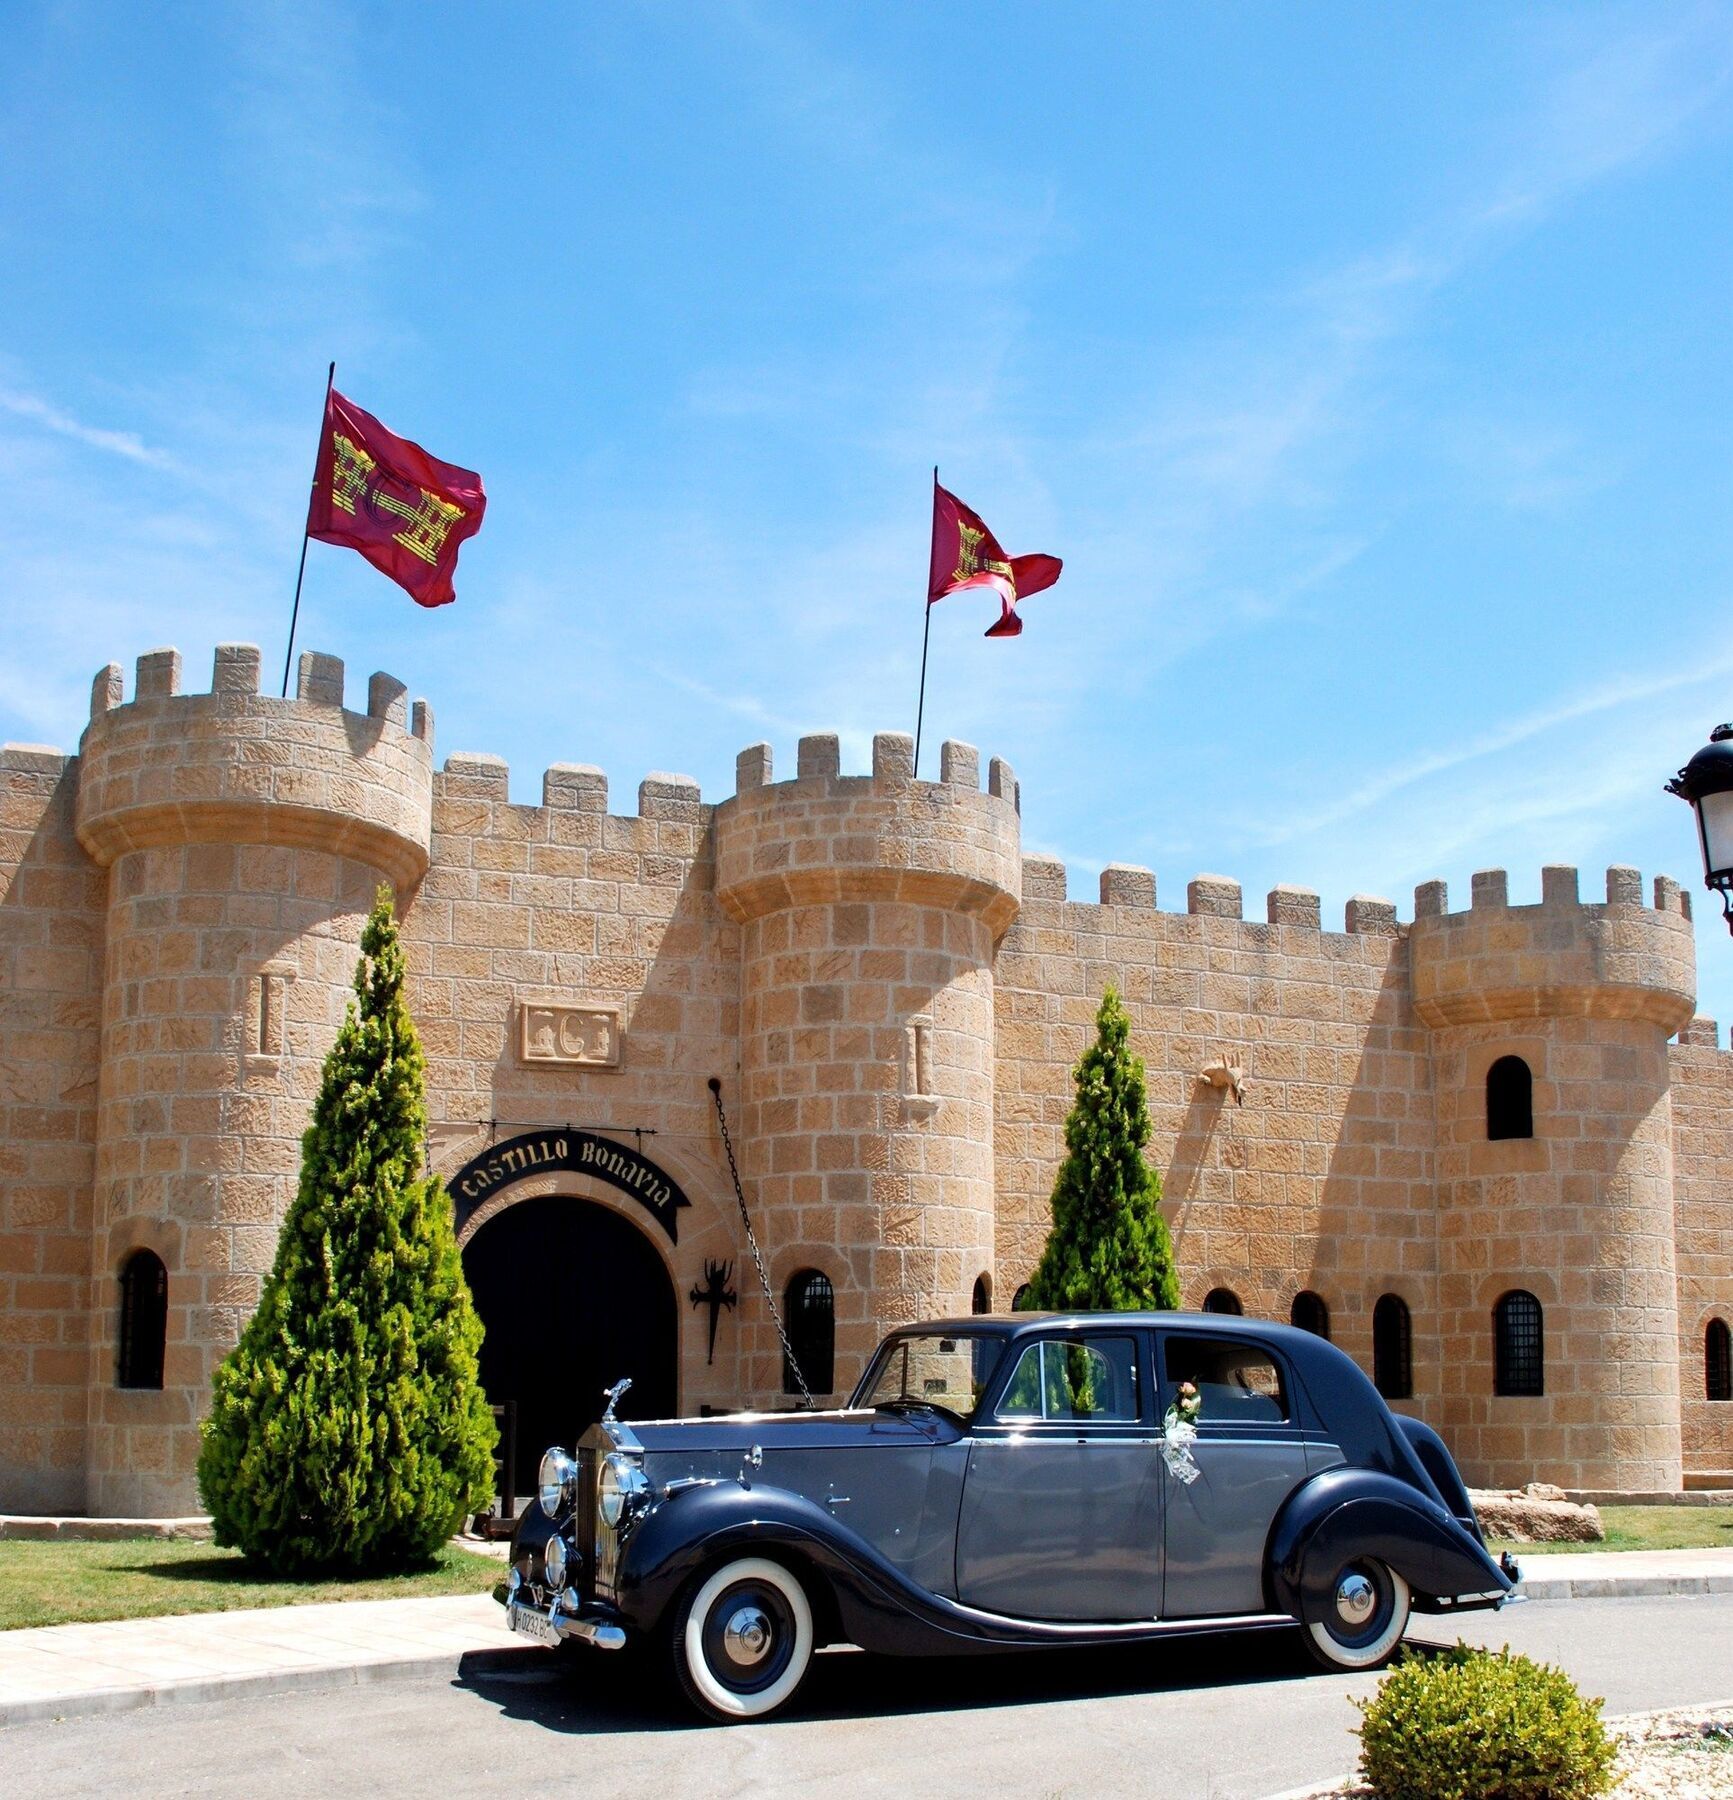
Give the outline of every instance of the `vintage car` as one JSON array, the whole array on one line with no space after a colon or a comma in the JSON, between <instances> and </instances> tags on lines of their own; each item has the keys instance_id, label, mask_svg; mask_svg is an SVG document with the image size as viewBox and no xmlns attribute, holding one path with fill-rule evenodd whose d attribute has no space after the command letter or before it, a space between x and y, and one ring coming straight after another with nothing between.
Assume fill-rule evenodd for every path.
<instances>
[{"instance_id":1,"label":"vintage car","mask_svg":"<svg viewBox=\"0 0 1733 1800\"><path fill-rule=\"evenodd\" d=\"M1355 1363L1326 1341L1291 1327L1214 1314L1087 1314L952 1318L895 1330L876 1351L847 1409L630 1423L615 1416L622 1382L573 1455L553 1447L541 1462L539 1495L517 1523L508 1580L496 1591L513 1629L544 1642L655 1646L696 1708L721 1721L763 1718L792 1700L819 1645L843 1641L877 1653L932 1654L1131 1642L1180 1633L1299 1625L1313 1655L1329 1669L1371 1670L1392 1656L1413 1611L1451 1613L1500 1606L1515 1596L1518 1570L1491 1558L1449 1451L1428 1426L1393 1414Z\"/></svg>"}]
</instances>

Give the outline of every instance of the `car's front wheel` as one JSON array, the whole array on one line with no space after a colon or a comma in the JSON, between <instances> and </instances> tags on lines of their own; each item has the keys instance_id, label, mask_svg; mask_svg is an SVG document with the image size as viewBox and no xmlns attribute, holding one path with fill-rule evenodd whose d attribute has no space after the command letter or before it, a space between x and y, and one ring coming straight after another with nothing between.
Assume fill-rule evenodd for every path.
<instances>
[{"instance_id":1,"label":"car's front wheel","mask_svg":"<svg viewBox=\"0 0 1733 1800\"><path fill-rule=\"evenodd\" d=\"M719 1567L691 1586L676 1613L671 1636L676 1677L686 1698L702 1712L722 1722L764 1718L789 1703L810 1667L815 1638L811 1605L798 1578L783 1565L762 1557L742 1557Z\"/></svg>"},{"instance_id":2,"label":"car's front wheel","mask_svg":"<svg viewBox=\"0 0 1733 1800\"><path fill-rule=\"evenodd\" d=\"M1410 1619L1410 1592L1405 1578L1375 1558L1356 1558L1342 1565L1333 1578L1322 1617L1306 1624L1307 1645L1315 1659L1329 1669L1361 1671L1379 1668L1394 1654Z\"/></svg>"}]
</instances>

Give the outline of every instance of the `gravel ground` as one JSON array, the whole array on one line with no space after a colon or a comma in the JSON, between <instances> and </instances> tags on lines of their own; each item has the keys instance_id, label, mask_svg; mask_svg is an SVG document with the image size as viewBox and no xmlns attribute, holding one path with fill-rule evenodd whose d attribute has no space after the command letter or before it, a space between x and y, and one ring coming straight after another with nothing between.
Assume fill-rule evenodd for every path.
<instances>
[{"instance_id":1,"label":"gravel ground","mask_svg":"<svg viewBox=\"0 0 1733 1800\"><path fill-rule=\"evenodd\" d=\"M1729 1800L1733 1795L1733 1706L1710 1709L1682 1709L1631 1715L1606 1720L1622 1741L1618 1783L1609 1800ZM1284 1796L1281 1800L1377 1800L1372 1789L1357 1781Z\"/></svg>"}]
</instances>

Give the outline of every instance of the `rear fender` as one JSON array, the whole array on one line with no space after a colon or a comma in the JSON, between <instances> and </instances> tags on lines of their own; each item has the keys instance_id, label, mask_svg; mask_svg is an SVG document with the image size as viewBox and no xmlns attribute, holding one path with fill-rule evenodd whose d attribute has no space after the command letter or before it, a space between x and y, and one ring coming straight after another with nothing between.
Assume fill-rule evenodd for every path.
<instances>
[{"instance_id":1,"label":"rear fender","mask_svg":"<svg viewBox=\"0 0 1733 1800\"><path fill-rule=\"evenodd\" d=\"M1332 1603L1335 1580L1344 1563L1360 1555L1377 1558L1406 1579L1420 1610L1434 1610L1433 1603L1508 1593L1514 1586L1469 1530L1428 1494L1380 1472L1338 1468L1311 1479L1291 1495L1272 1532L1267 1567L1272 1605L1309 1623L1323 1618Z\"/></svg>"}]
</instances>

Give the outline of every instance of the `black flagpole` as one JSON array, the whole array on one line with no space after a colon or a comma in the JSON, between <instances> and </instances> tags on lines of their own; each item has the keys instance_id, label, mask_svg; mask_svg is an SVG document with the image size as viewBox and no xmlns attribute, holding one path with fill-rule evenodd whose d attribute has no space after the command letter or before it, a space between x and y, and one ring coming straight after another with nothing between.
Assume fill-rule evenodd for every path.
<instances>
[{"instance_id":1,"label":"black flagpole","mask_svg":"<svg viewBox=\"0 0 1733 1800\"><path fill-rule=\"evenodd\" d=\"M925 609L920 686L917 710L917 730L915 736L913 775L918 778L919 760L924 710L924 692L932 601L929 593ZM933 475L936 505L938 482L938 469L935 464Z\"/></svg>"},{"instance_id":2,"label":"black flagpole","mask_svg":"<svg viewBox=\"0 0 1733 1800\"><path fill-rule=\"evenodd\" d=\"M304 531L282 682L282 698L286 695L298 619L298 611L307 554L308 532L305 524ZM323 452L324 417L328 415L330 398L334 383L335 362L329 364L325 407L322 417L319 449L316 455L313 481L316 485L319 460Z\"/></svg>"}]
</instances>

